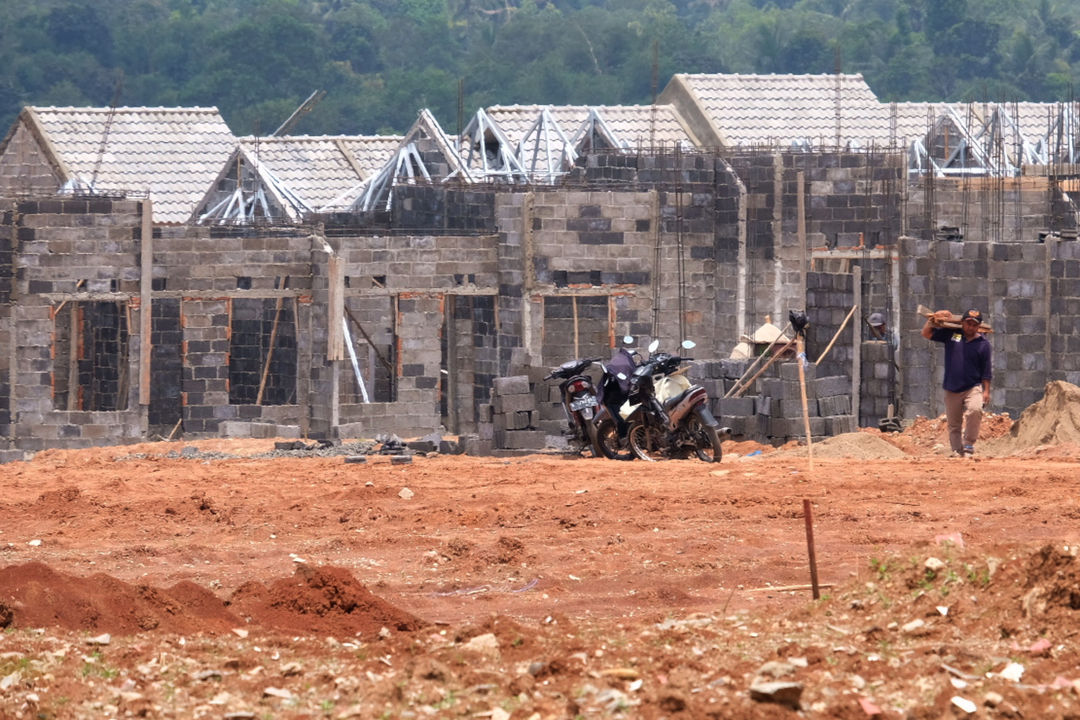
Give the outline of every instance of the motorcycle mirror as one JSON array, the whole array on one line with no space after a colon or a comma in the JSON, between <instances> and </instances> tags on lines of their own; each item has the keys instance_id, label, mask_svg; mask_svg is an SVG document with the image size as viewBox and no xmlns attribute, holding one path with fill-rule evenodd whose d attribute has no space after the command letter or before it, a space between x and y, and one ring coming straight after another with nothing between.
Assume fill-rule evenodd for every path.
<instances>
[{"instance_id":1,"label":"motorcycle mirror","mask_svg":"<svg viewBox=\"0 0 1080 720\"><path fill-rule=\"evenodd\" d=\"M628 346L632 346L635 341L634 337L629 335L625 335L622 339L624 345Z\"/></svg>"},{"instance_id":2,"label":"motorcycle mirror","mask_svg":"<svg viewBox=\"0 0 1080 720\"><path fill-rule=\"evenodd\" d=\"M650 353L654 353L659 346L659 339L655 339L649 344L648 349Z\"/></svg>"},{"instance_id":3,"label":"motorcycle mirror","mask_svg":"<svg viewBox=\"0 0 1080 720\"><path fill-rule=\"evenodd\" d=\"M693 341L688 339L681 342L681 347L688 350L693 349L697 344Z\"/></svg>"}]
</instances>

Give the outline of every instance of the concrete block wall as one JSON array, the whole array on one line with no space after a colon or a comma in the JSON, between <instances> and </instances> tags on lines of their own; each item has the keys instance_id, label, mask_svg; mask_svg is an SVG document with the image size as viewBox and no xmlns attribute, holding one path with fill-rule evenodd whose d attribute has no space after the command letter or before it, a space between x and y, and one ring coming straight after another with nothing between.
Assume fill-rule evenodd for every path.
<instances>
[{"instance_id":1,"label":"concrete block wall","mask_svg":"<svg viewBox=\"0 0 1080 720\"><path fill-rule=\"evenodd\" d=\"M906 234L926 238L942 233L942 228L955 228L966 242L1037 242L1040 236L1049 231L1076 230L1076 213L1062 211L1072 205L1049 177L941 179L927 176L909 185L906 207Z\"/></svg>"},{"instance_id":2,"label":"concrete block wall","mask_svg":"<svg viewBox=\"0 0 1080 720\"><path fill-rule=\"evenodd\" d=\"M395 364L392 393L382 367L377 368L374 400L392 401L398 412L380 415L356 401L356 392L349 390L341 408L341 422L357 422L377 418L383 425L374 431L407 433L423 422L433 423L427 429L438 428L442 416L460 432L475 431L477 406L486 399L491 379L498 374L496 300L498 290L497 237L491 234L465 235L347 235L348 228L327 228L331 243L337 246L345 265L345 302L353 316L364 327L384 358ZM340 375L340 388L354 387L351 366ZM367 344L361 336L353 339L362 350ZM454 383L442 372L443 368L454 373ZM360 361L366 365L372 359L365 357ZM351 325L353 336L360 335Z\"/></svg>"},{"instance_id":3,"label":"concrete block wall","mask_svg":"<svg viewBox=\"0 0 1080 720\"><path fill-rule=\"evenodd\" d=\"M3 224L10 229L13 277L8 295L18 300L9 306L7 356L8 433L19 449L34 451L50 447L80 447L141 439L146 431L146 410L138 405L139 311L129 305L140 289L139 232L142 205L138 201L103 198L85 199L51 197L6 204ZM122 396L116 399L119 411L105 412L60 408L54 395L54 363L52 352L57 333L53 316L57 308L68 303L118 303L130 313L131 321L127 326L127 354L118 358L129 381Z\"/></svg>"},{"instance_id":4,"label":"concrete block wall","mask_svg":"<svg viewBox=\"0 0 1080 720\"><path fill-rule=\"evenodd\" d=\"M751 278L747 294L747 317L754 328L769 314L783 326L789 308L802 308L806 261L811 247L854 248L862 241L867 247L893 245L902 228L905 167L903 155L896 153L774 153L737 153L728 161L746 188L747 249L747 274ZM803 194L806 236L805 248L799 236L799 192Z\"/></svg>"},{"instance_id":5,"label":"concrete block wall","mask_svg":"<svg viewBox=\"0 0 1080 720\"><path fill-rule=\"evenodd\" d=\"M903 266L901 294L913 309L918 303L934 309L948 308L958 313L970 308L980 309L995 332L989 337L994 350L991 410L1016 416L1042 396L1046 381L1057 379L1080 381L1075 362L1072 332L1080 315L1080 268L1076 241L1062 241L999 243L930 240L907 237L903 238ZM939 345L923 339L919 334L924 320L910 311L903 316L900 363L905 379L901 404L906 418L917 414L935 416L943 412L941 387L943 352Z\"/></svg>"},{"instance_id":6,"label":"concrete block wall","mask_svg":"<svg viewBox=\"0 0 1080 720\"><path fill-rule=\"evenodd\" d=\"M15 231L13 219L15 205L13 201L0 199L0 449L6 448L10 441L10 436L12 375L16 362L13 331L13 304Z\"/></svg>"},{"instance_id":7,"label":"concrete block wall","mask_svg":"<svg viewBox=\"0 0 1080 720\"><path fill-rule=\"evenodd\" d=\"M152 366L159 389L175 385L176 354L181 362L180 397L172 398L158 396L152 402L154 419L161 421L175 402L183 407L183 431L188 434L216 434L224 421L271 422L286 425L300 425L306 416L306 398L300 390L299 370L310 353L308 335L298 331L297 315L301 298L312 292L312 239L308 233L272 228L217 228L184 226L154 229L154 300L178 303L177 314L157 311L154 331L166 344L175 342L179 330L179 352L171 345L155 347L152 353L163 361ZM279 322L267 385L262 404L257 404L254 392L229 392L233 383L243 382L253 388L260 383L266 348L275 315ZM265 331L265 338L250 340L253 322L257 335ZM162 423L160 430L172 431Z\"/></svg>"},{"instance_id":8,"label":"concrete block wall","mask_svg":"<svg viewBox=\"0 0 1080 720\"><path fill-rule=\"evenodd\" d=\"M809 322L806 332L806 350L808 358L814 361L822 354L843 323L854 302L853 275L849 273L809 272L807 276L806 311ZM843 331L837 338L822 363L822 373L829 375L845 374L850 378L853 366L853 334L861 331L862 318L853 316ZM786 316L780 326L787 322Z\"/></svg>"},{"instance_id":9,"label":"concrete block wall","mask_svg":"<svg viewBox=\"0 0 1080 720\"><path fill-rule=\"evenodd\" d=\"M496 231L494 208L495 189L482 187L463 189L424 185L403 185L394 188L396 199L391 212L390 226L397 228L411 228L427 230L438 227L447 232L478 233L490 234Z\"/></svg>"}]
</instances>

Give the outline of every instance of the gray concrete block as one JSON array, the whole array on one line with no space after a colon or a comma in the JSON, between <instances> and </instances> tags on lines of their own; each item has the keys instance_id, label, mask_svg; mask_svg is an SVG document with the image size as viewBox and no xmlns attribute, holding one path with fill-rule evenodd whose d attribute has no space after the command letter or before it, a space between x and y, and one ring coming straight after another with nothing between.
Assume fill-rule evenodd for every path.
<instances>
[{"instance_id":1,"label":"gray concrete block","mask_svg":"<svg viewBox=\"0 0 1080 720\"><path fill-rule=\"evenodd\" d=\"M502 441L498 446L506 449L541 449L545 447L545 432L537 430L508 430L503 434Z\"/></svg>"},{"instance_id":2,"label":"gray concrete block","mask_svg":"<svg viewBox=\"0 0 1080 720\"><path fill-rule=\"evenodd\" d=\"M851 393L851 381L850 377L837 375L818 378L815 381L815 394L819 397L832 396Z\"/></svg>"},{"instance_id":3,"label":"gray concrete block","mask_svg":"<svg viewBox=\"0 0 1080 720\"><path fill-rule=\"evenodd\" d=\"M526 411L532 411L536 409L536 401L534 396L530 393L524 394L499 394L495 396L494 403L494 411L496 414Z\"/></svg>"},{"instance_id":4,"label":"gray concrete block","mask_svg":"<svg viewBox=\"0 0 1080 720\"><path fill-rule=\"evenodd\" d=\"M742 396L744 397L718 398L714 401L714 414L721 415L725 417L746 416L754 415L757 410L755 396Z\"/></svg>"},{"instance_id":5,"label":"gray concrete block","mask_svg":"<svg viewBox=\"0 0 1080 720\"><path fill-rule=\"evenodd\" d=\"M222 437L235 438L252 438L252 423L244 421L227 420L220 423L219 428L219 433Z\"/></svg>"},{"instance_id":6,"label":"gray concrete block","mask_svg":"<svg viewBox=\"0 0 1080 720\"><path fill-rule=\"evenodd\" d=\"M527 375L515 375L517 376L500 377L494 378L493 382L494 392L498 395L525 394L530 393L529 380Z\"/></svg>"}]
</instances>

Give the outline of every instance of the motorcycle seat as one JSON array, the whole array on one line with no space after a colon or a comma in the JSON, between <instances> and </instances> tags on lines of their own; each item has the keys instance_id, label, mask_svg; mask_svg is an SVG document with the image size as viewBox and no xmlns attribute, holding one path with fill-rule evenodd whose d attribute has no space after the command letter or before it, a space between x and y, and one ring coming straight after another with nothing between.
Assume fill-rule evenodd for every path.
<instances>
[{"instance_id":1,"label":"motorcycle seat","mask_svg":"<svg viewBox=\"0 0 1080 720\"><path fill-rule=\"evenodd\" d=\"M665 410L670 410L678 405L693 388L689 388L679 394L664 401L663 406Z\"/></svg>"}]
</instances>

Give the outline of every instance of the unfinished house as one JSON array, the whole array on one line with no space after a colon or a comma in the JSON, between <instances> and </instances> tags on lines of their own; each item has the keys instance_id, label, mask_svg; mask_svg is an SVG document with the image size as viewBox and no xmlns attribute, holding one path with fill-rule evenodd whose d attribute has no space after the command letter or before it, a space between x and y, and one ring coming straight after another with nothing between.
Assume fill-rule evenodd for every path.
<instances>
[{"instance_id":1,"label":"unfinished house","mask_svg":"<svg viewBox=\"0 0 1080 720\"><path fill-rule=\"evenodd\" d=\"M956 124L969 114L927 106L910 111L875 102L858 76L677 76L665 92L672 110L640 110L637 130L620 128L619 113L604 107L578 109L566 120L557 108L538 107L535 115L490 109L459 145L425 110L342 212L309 213L292 223L177 225L159 222L156 197L114 197L85 191L0 199L0 430L10 452L178 435L241 434L356 437L388 432L415 436L443 428L470 436L473 448L539 447L559 431L555 405L539 380L548 368L574 356L606 356L622 334L675 346L683 338L696 340L697 379L707 384L718 414L773 442L791 437L793 425L762 387L733 404L720 401L733 381L731 351L770 319L782 330L789 310L805 308L811 319L806 346L820 384L812 433L818 436L877 422L891 402L902 417L939 412L940 353L919 337L915 305L983 308L995 329L995 406L1018 414L1052 378L1080 382L1070 328L1080 321L1074 167L1066 162L1072 121L1049 112L1060 137L1022 135L1050 164L985 164L983 176L943 172L1000 132ZM525 374L533 380L536 409L499 417L491 393L497 377ZM644 143L649 124L675 111L681 119L655 148ZM232 150L218 164L187 212L207 207ZM910 149L919 140L941 171L912 172ZM870 339L863 318L876 310L886 314L888 341ZM492 163L517 164L519 176L477 172L484 164L477 152Z\"/></svg>"}]
</instances>

